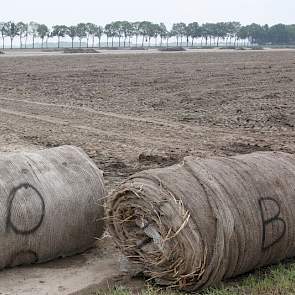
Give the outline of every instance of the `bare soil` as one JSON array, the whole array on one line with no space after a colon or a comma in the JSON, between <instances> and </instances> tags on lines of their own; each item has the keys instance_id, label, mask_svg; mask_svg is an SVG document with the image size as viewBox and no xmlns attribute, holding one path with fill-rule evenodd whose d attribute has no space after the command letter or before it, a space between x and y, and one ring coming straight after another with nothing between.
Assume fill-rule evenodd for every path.
<instances>
[{"instance_id":1,"label":"bare soil","mask_svg":"<svg viewBox=\"0 0 295 295\"><path fill-rule=\"evenodd\" d=\"M216 155L230 155L268 150L284 151L295 154L295 98L295 51L290 50L274 51L219 51L210 52L147 53L125 54L98 54L35 56L11 56L1 55L0 60L0 150L4 151L28 148L52 147L64 144L71 144L82 147L105 173L106 186L109 191L117 184L133 173L145 169L170 165L179 161L185 156L190 155L205 157Z\"/></svg>"}]
</instances>

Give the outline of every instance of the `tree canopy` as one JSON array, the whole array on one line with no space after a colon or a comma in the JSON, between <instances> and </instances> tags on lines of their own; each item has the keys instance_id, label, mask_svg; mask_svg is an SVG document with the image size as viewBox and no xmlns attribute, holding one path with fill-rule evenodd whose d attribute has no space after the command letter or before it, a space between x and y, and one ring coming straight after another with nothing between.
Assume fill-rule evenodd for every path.
<instances>
[{"instance_id":1,"label":"tree canopy","mask_svg":"<svg viewBox=\"0 0 295 295\"><path fill-rule=\"evenodd\" d=\"M232 21L228 22L208 23L201 24L194 22L187 24L181 22L173 24L169 31L164 23L156 24L149 21L128 22L129 21L115 21L103 26L92 23L81 23L69 26L63 25L55 25L51 28L44 24L40 24L33 21L29 23L8 21L0 21L0 37L2 40L2 47L4 48L6 39L10 40L10 46L12 49L14 40L18 35L19 47L23 49L23 41L26 48L28 37L32 42L32 47L35 48L35 39L38 38L41 42L41 47L43 47L44 39L48 40L50 38L56 37L58 41L57 43L59 48L62 38L67 37L71 39L73 48L76 37L79 41L80 48L84 39L86 42L86 46L89 47L89 40L93 40L91 46L95 47L95 40L97 39L100 48L102 36L106 36L108 47L110 37L112 46L114 46L115 39L119 47L128 45L131 46L131 39L136 38L136 47L138 44L138 39L141 35L141 46L151 46L151 39L155 41L155 46L158 46L158 37L160 41L159 47L163 45L163 40L166 40L167 46L170 39L174 38L177 46L194 46L198 40L200 45L211 46L220 46L221 42L224 46L232 45L236 46L242 42L249 44L267 45L284 45L295 44L295 25L278 24L271 26L258 24L254 23L249 25L243 26L238 22Z\"/></svg>"}]
</instances>

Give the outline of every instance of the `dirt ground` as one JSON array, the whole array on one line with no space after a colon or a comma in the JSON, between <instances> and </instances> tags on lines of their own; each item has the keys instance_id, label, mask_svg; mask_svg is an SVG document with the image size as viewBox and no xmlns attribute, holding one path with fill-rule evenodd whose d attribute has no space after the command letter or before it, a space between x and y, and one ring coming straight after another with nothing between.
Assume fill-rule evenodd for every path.
<instances>
[{"instance_id":1,"label":"dirt ground","mask_svg":"<svg viewBox=\"0 0 295 295\"><path fill-rule=\"evenodd\" d=\"M0 151L52 147L64 144L71 144L82 147L104 172L108 191L131 174L144 169L165 166L178 162L185 156L190 155L205 157L213 155L231 155L256 151L273 150L295 153L295 98L295 51L220 51L204 52L113 54L18 56L1 55L0 60Z\"/></svg>"}]
</instances>

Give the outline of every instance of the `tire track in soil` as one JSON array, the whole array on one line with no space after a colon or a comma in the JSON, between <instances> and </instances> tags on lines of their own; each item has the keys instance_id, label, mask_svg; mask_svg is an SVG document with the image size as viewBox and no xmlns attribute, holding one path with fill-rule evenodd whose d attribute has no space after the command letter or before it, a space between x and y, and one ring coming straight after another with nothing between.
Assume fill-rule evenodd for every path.
<instances>
[{"instance_id":1,"label":"tire track in soil","mask_svg":"<svg viewBox=\"0 0 295 295\"><path fill-rule=\"evenodd\" d=\"M210 132L211 133L215 131L220 134L228 134L228 133L240 135L240 131L236 131L228 128L216 127L198 126L194 126L182 123L174 122L163 120L154 119L149 117L139 117L131 115L128 115L111 112L99 111L86 107L72 106L61 104L57 104L34 101L23 99L17 99L0 97L0 100L4 101L22 103L34 105L39 106L44 106L54 108L61 108L71 110L87 112L91 114L96 114L108 118L112 118L124 120L133 122L137 122L151 124L161 127L173 128L174 132L179 131L183 132L190 131L198 132L202 134L206 132ZM77 128L83 129L95 132L95 130L102 134L106 134L110 135L112 134L117 136L122 134L111 131L105 131L90 127L81 125L75 125L76 129ZM55 119L50 119L49 117L37 115L32 117L37 117L41 120L48 120L49 123L55 123ZM249 130L243 127L243 131L246 133L250 131L251 134L256 133L255 130ZM143 138L136 137L132 137L140 142ZM68 123L67 121L61 120L55 117L60 122ZM153 143L155 141L147 141L142 142ZM19 114L22 112L18 112Z\"/></svg>"},{"instance_id":2,"label":"tire track in soil","mask_svg":"<svg viewBox=\"0 0 295 295\"><path fill-rule=\"evenodd\" d=\"M121 143L133 150L138 150L169 149L187 149L192 155L197 150L201 153L207 151L209 146L218 148L224 143L234 141L236 139L247 141L251 141L257 137L258 141L261 136L274 136L274 131L259 131L243 129L242 133L239 129L234 130L220 127L212 128L201 126L192 126L181 123L177 123L147 118L136 117L109 112L98 111L83 107L65 105L31 101L24 99L16 99L0 97L0 100L8 102L21 103L21 108L36 114L31 114L1 107L0 111L7 114L45 122L50 124L59 125L74 129L81 132L84 131L100 136L100 141L107 142L111 145L118 145ZM49 107L50 110L42 109L31 109L28 107L23 108L23 104ZM75 111L67 115L64 111L60 114L50 109L55 108ZM85 117L87 113L100 115L99 117L91 118ZM41 115L42 112L55 114L55 117ZM80 121L85 123L90 121L91 126L83 124L76 124ZM105 128L106 129L96 128L95 124ZM143 123L142 127L135 123ZM280 131L281 136L286 132ZM112 119L119 119L115 123ZM121 147L117 154L121 154ZM66 119L57 118L57 115ZM12 105L16 110L16 104ZM83 116L78 119L77 116Z\"/></svg>"},{"instance_id":3,"label":"tire track in soil","mask_svg":"<svg viewBox=\"0 0 295 295\"><path fill-rule=\"evenodd\" d=\"M150 168L149 163L142 164L137 161L140 154L145 150L147 146L161 149L170 148L174 145L178 146L182 144L178 137L169 142L161 142L160 139L156 140L152 140L141 137L136 137L128 138L125 134L114 132L101 130L82 125L72 124L66 120L63 120L47 116L43 116L5 109L0 107L1 121L5 122L5 126L14 126L10 129L21 138L27 140L31 143L49 147L62 144L71 144L81 146L105 173L105 178L107 189L110 190L117 183L121 181L126 177L140 170ZM52 130L54 134L54 141L52 142L51 136L48 132L52 125L57 127ZM15 117L27 119L19 124ZM34 122L41 122L45 124L38 125ZM88 147L88 142L92 143Z\"/></svg>"},{"instance_id":4,"label":"tire track in soil","mask_svg":"<svg viewBox=\"0 0 295 295\"><path fill-rule=\"evenodd\" d=\"M161 120L157 120L150 118L144 118L132 116L121 114L110 112L99 111L95 110L85 107L71 106L60 104L56 104L40 102L32 101L21 99L15 99L0 97L0 100L4 100L14 102L18 102L43 106L64 108L68 109L79 110L104 116L109 117L120 119L133 121L146 123L150 123L161 126L174 127L181 127L195 129L197 128L184 124L178 124L166 121Z\"/></svg>"},{"instance_id":5,"label":"tire track in soil","mask_svg":"<svg viewBox=\"0 0 295 295\"><path fill-rule=\"evenodd\" d=\"M134 141L134 144L129 144L130 148L134 149L135 145L143 148L149 146L150 149L161 148L172 148L176 146L187 146L191 145L192 137L199 138L204 137L205 142L207 138L206 132L207 128L199 127L194 127L183 124L172 123L165 121L154 120L150 118L143 118L106 112L97 111L87 108L74 106L60 105L56 105L51 103L33 102L25 100L6 98L0 97L0 100L8 102L21 103L18 108L25 111L18 111L15 103L12 110L12 105L6 105L7 108L2 107L2 111L8 114L21 116L53 124L58 124L74 128L91 132L97 135L102 135L108 138L112 137L113 141L125 142L128 141ZM34 108L24 107L24 104L49 107L49 109ZM54 118L47 116L43 116L42 113L49 113L54 115ZM52 110L58 108L64 109L61 113ZM70 110L75 112L67 113L64 110ZM93 118L93 114L98 114L99 116ZM76 124L80 121L85 124ZM97 125L102 128L96 128ZM31 114L27 114L28 110ZM88 117L90 113L92 116Z\"/></svg>"},{"instance_id":6,"label":"tire track in soil","mask_svg":"<svg viewBox=\"0 0 295 295\"><path fill-rule=\"evenodd\" d=\"M120 182L127 176L140 170L140 167L136 167L132 162L131 156L135 154L140 154L141 149L139 144L131 143L124 141L119 141L116 133L114 138L108 135L102 137L97 129L88 130L89 128L78 130L67 122L61 120L57 120L44 116L40 117L20 112L13 111L0 108L0 123L4 123L9 133L13 134L21 140L40 148L45 147L51 147L66 144L76 145L82 147L88 154L105 173L105 183L108 190L112 189L115 184ZM17 117L23 119L20 125ZM143 146L147 145L144 142ZM125 159L122 155L125 155ZM41 124L35 123L40 122Z\"/></svg>"},{"instance_id":7,"label":"tire track in soil","mask_svg":"<svg viewBox=\"0 0 295 295\"><path fill-rule=\"evenodd\" d=\"M70 124L67 120L63 120L56 118L52 118L44 116L27 114L28 113L14 111L2 108L0 108L0 112L5 114L17 116L44 122L57 125L62 125L71 127L75 129L79 129L89 131L98 135L105 135L109 137L112 136L116 137L118 139L122 138L126 138L126 136L122 136L122 134L111 131L105 131L87 126L74 124L74 125ZM154 141L137 137L132 137L132 138L140 143L147 144L152 144L155 142Z\"/></svg>"}]
</instances>

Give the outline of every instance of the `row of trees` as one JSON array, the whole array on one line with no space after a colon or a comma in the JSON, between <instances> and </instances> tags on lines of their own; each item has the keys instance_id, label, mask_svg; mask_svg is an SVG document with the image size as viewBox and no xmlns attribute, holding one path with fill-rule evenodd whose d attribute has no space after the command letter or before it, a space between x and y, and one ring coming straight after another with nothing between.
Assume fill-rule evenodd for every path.
<instances>
[{"instance_id":1,"label":"row of trees","mask_svg":"<svg viewBox=\"0 0 295 295\"><path fill-rule=\"evenodd\" d=\"M245 46L247 41L253 44L290 44L295 43L295 25L290 25L278 24L273 26L253 24L245 26L241 26L240 22L229 22L207 23L200 25L197 21L189 24L179 23L173 24L172 29L168 30L164 23L157 24L147 21L138 22L116 21L106 25L105 27L90 23L80 23L74 26L56 25L51 28L44 24L39 24L35 22L26 23L22 22L16 23L11 21L7 22L0 22L0 36L2 39L2 47L5 48L5 39L10 38L10 46L12 49L14 39L19 37L19 44L20 48L26 48L29 37L33 48L35 47L35 40L38 38L41 42L41 47L48 46L48 40L51 38L57 38L57 46L60 47L61 38L70 37L73 48L75 40L79 40L79 47L85 41L87 47L94 47L96 38L101 48L101 39L105 34L107 46L114 46L114 39L118 42L119 47L131 46L131 41L134 37L136 46L138 47L139 37L141 46L150 45L153 38L155 46L163 46L163 44L168 46L170 38L175 38L177 46L194 46L196 40L200 40L200 45L213 46L219 46L222 39L224 46L232 45L236 46L243 41Z\"/></svg>"}]
</instances>

